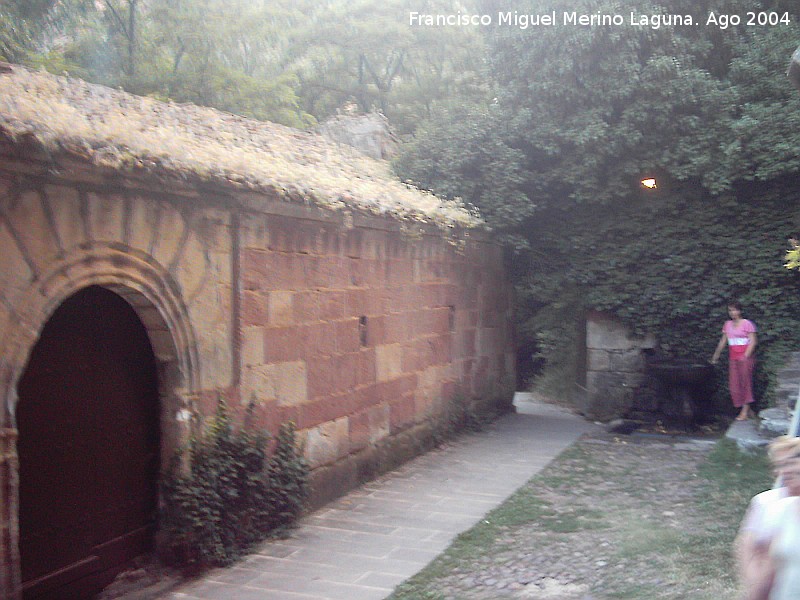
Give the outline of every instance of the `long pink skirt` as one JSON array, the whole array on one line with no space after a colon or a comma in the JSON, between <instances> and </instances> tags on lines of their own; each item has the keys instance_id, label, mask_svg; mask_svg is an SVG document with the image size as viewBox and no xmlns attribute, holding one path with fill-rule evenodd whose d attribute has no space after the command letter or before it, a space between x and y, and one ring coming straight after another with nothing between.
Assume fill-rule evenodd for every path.
<instances>
[{"instance_id":1,"label":"long pink skirt","mask_svg":"<svg viewBox=\"0 0 800 600\"><path fill-rule=\"evenodd\" d=\"M729 387L733 405L738 408L754 402L752 387L752 379L755 362L754 357L751 357L739 360L729 360Z\"/></svg>"}]
</instances>

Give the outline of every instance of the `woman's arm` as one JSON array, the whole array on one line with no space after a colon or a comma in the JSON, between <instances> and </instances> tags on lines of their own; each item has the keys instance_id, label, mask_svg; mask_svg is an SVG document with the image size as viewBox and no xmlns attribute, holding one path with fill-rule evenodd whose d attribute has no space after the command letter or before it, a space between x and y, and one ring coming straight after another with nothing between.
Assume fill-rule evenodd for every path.
<instances>
[{"instance_id":1,"label":"woman's arm","mask_svg":"<svg viewBox=\"0 0 800 600\"><path fill-rule=\"evenodd\" d=\"M745 352L745 358L749 358L754 353L757 342L757 334L754 332L750 332L748 335L748 344L747 348Z\"/></svg>"},{"instance_id":2,"label":"woman's arm","mask_svg":"<svg viewBox=\"0 0 800 600\"><path fill-rule=\"evenodd\" d=\"M719 357L727 342L727 337L725 333L723 333L717 346L713 354L710 363L714 364L718 362Z\"/></svg>"}]
</instances>

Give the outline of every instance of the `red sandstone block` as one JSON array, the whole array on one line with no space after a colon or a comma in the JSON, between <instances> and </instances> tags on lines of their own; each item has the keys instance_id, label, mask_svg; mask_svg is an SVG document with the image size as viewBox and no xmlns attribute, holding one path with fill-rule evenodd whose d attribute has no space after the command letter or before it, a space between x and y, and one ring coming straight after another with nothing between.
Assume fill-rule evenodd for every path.
<instances>
[{"instance_id":1,"label":"red sandstone block","mask_svg":"<svg viewBox=\"0 0 800 600\"><path fill-rule=\"evenodd\" d=\"M328 226L320 226L317 235L317 253L322 254L341 255L342 245L340 235L336 229Z\"/></svg>"},{"instance_id":2,"label":"red sandstone block","mask_svg":"<svg viewBox=\"0 0 800 600\"><path fill-rule=\"evenodd\" d=\"M391 401L404 395L415 391L418 384L418 378L416 372L398 377L390 381L378 383L373 388L373 396L377 402Z\"/></svg>"},{"instance_id":3,"label":"red sandstone block","mask_svg":"<svg viewBox=\"0 0 800 600\"><path fill-rule=\"evenodd\" d=\"M475 310L456 310L456 329L458 330L462 329L477 328L479 321L479 313Z\"/></svg>"},{"instance_id":4,"label":"red sandstone block","mask_svg":"<svg viewBox=\"0 0 800 600\"><path fill-rule=\"evenodd\" d=\"M294 251L294 236L290 235L288 231L284 228L279 226L277 220L281 217L271 217L268 224L269 232L269 241L268 246L271 251L276 252L281 252L290 253Z\"/></svg>"},{"instance_id":5,"label":"red sandstone block","mask_svg":"<svg viewBox=\"0 0 800 600\"><path fill-rule=\"evenodd\" d=\"M274 327L264 329L264 349L265 363L293 361L306 358L308 354L308 328L304 327Z\"/></svg>"},{"instance_id":6,"label":"red sandstone block","mask_svg":"<svg viewBox=\"0 0 800 600\"><path fill-rule=\"evenodd\" d=\"M449 332L450 328L450 312L449 307L439 307L437 308L428 308L419 311L414 315L413 320L416 324L415 331L416 335L428 335Z\"/></svg>"},{"instance_id":7,"label":"red sandstone block","mask_svg":"<svg viewBox=\"0 0 800 600\"><path fill-rule=\"evenodd\" d=\"M420 313L416 312L407 312L387 315L385 318L385 326L383 343L402 343L407 341L417 333L418 324L415 317Z\"/></svg>"},{"instance_id":8,"label":"red sandstone block","mask_svg":"<svg viewBox=\"0 0 800 600\"><path fill-rule=\"evenodd\" d=\"M269 289L264 287L267 281L270 272L269 259L271 254L267 252L250 249L245 249L242 253L243 285L245 290L258 290Z\"/></svg>"},{"instance_id":9,"label":"red sandstone block","mask_svg":"<svg viewBox=\"0 0 800 600\"><path fill-rule=\"evenodd\" d=\"M269 248L276 252L310 254L317 253L317 237L319 230L319 225L315 222L302 220L276 215L270 215L268 225L270 237Z\"/></svg>"},{"instance_id":10,"label":"red sandstone block","mask_svg":"<svg viewBox=\"0 0 800 600\"><path fill-rule=\"evenodd\" d=\"M334 322L323 322L308 326L304 338L309 347L309 355L325 356L336 355L341 352L338 348L338 341L336 335L336 327Z\"/></svg>"},{"instance_id":11,"label":"red sandstone block","mask_svg":"<svg viewBox=\"0 0 800 600\"><path fill-rule=\"evenodd\" d=\"M249 403L245 403L242 407L244 423L257 431L265 431L273 435L277 434L281 423L279 420L279 414L276 400L272 400L265 402L254 402L251 407Z\"/></svg>"},{"instance_id":12,"label":"red sandstone block","mask_svg":"<svg viewBox=\"0 0 800 600\"><path fill-rule=\"evenodd\" d=\"M360 258L363 254L362 248L363 242L363 231L361 230L352 229L348 231L345 239L344 248L345 256L352 258Z\"/></svg>"},{"instance_id":13,"label":"red sandstone block","mask_svg":"<svg viewBox=\"0 0 800 600\"><path fill-rule=\"evenodd\" d=\"M414 286L414 300L415 300L413 308L420 309L439 305L440 292L439 291L441 284L435 283L422 283Z\"/></svg>"},{"instance_id":14,"label":"red sandstone block","mask_svg":"<svg viewBox=\"0 0 800 600\"><path fill-rule=\"evenodd\" d=\"M365 348L358 351L357 361L356 380L355 382L357 387L374 384L376 381L376 358L374 348Z\"/></svg>"},{"instance_id":15,"label":"red sandstone block","mask_svg":"<svg viewBox=\"0 0 800 600\"><path fill-rule=\"evenodd\" d=\"M406 394L406 395L389 403L390 409L390 425L392 433L413 423L415 416L415 402L413 394Z\"/></svg>"},{"instance_id":16,"label":"red sandstone block","mask_svg":"<svg viewBox=\"0 0 800 600\"><path fill-rule=\"evenodd\" d=\"M235 407L240 405L240 391L238 387L223 387L225 388L203 390L196 395L196 405L200 414L205 417L211 417L215 415L219 408L220 402L224 402L230 407Z\"/></svg>"},{"instance_id":17,"label":"red sandstone block","mask_svg":"<svg viewBox=\"0 0 800 600\"><path fill-rule=\"evenodd\" d=\"M339 256L331 257L332 270L330 286L335 289L345 289L354 286L352 274L350 271L350 263L351 259Z\"/></svg>"},{"instance_id":18,"label":"red sandstone block","mask_svg":"<svg viewBox=\"0 0 800 600\"><path fill-rule=\"evenodd\" d=\"M369 309L368 291L363 289L350 289L345 292L345 305L344 309L345 315L352 317L358 317L373 314Z\"/></svg>"},{"instance_id":19,"label":"red sandstone block","mask_svg":"<svg viewBox=\"0 0 800 600\"><path fill-rule=\"evenodd\" d=\"M207 417L213 416L216 412L219 404L220 394L218 390L205 390L196 395L196 405L200 414Z\"/></svg>"},{"instance_id":20,"label":"red sandstone block","mask_svg":"<svg viewBox=\"0 0 800 600\"><path fill-rule=\"evenodd\" d=\"M320 318L320 310L319 306L320 298L320 293L315 291L301 291L294 294L293 301L293 315L295 323L305 323L318 321Z\"/></svg>"},{"instance_id":21,"label":"red sandstone block","mask_svg":"<svg viewBox=\"0 0 800 600\"><path fill-rule=\"evenodd\" d=\"M298 406L298 428L303 429L310 428L325 422L332 421L348 414L347 407L340 399L334 396L327 396L311 402L303 404Z\"/></svg>"},{"instance_id":22,"label":"red sandstone block","mask_svg":"<svg viewBox=\"0 0 800 600\"><path fill-rule=\"evenodd\" d=\"M337 256L330 255L321 257L318 267L319 287L339 289L345 288L350 286L350 274L347 268L345 259Z\"/></svg>"},{"instance_id":23,"label":"red sandstone block","mask_svg":"<svg viewBox=\"0 0 800 600\"><path fill-rule=\"evenodd\" d=\"M412 373L401 377L397 381L402 394L413 393L417 388L419 384L418 377L416 373Z\"/></svg>"},{"instance_id":24,"label":"red sandstone block","mask_svg":"<svg viewBox=\"0 0 800 600\"><path fill-rule=\"evenodd\" d=\"M307 381L308 397L312 399L322 398L334 393L334 385L336 378L336 366L333 362L332 357L314 357L307 360Z\"/></svg>"},{"instance_id":25,"label":"red sandstone block","mask_svg":"<svg viewBox=\"0 0 800 600\"><path fill-rule=\"evenodd\" d=\"M436 298L433 298L431 290L426 289L428 286L414 285L407 286L404 286L404 300L402 310L409 311L422 309L434 305L430 303Z\"/></svg>"},{"instance_id":26,"label":"red sandstone block","mask_svg":"<svg viewBox=\"0 0 800 600\"><path fill-rule=\"evenodd\" d=\"M379 259L374 260L362 259L363 277L364 285L375 288L381 288L385 287L386 281L386 263L385 263Z\"/></svg>"},{"instance_id":27,"label":"red sandstone block","mask_svg":"<svg viewBox=\"0 0 800 600\"><path fill-rule=\"evenodd\" d=\"M275 412L279 426L286 423L292 422L298 425L299 419L299 406L291 406L288 405L284 406L277 406ZM277 434L277 430L274 433L275 436Z\"/></svg>"},{"instance_id":28,"label":"red sandstone block","mask_svg":"<svg viewBox=\"0 0 800 600\"><path fill-rule=\"evenodd\" d=\"M348 257L344 259L343 266L347 271L350 286L362 287L366 285L366 281L364 259Z\"/></svg>"},{"instance_id":29,"label":"red sandstone block","mask_svg":"<svg viewBox=\"0 0 800 600\"><path fill-rule=\"evenodd\" d=\"M421 367L417 366L425 363L419 358L420 352L418 351L419 341L417 340L402 346L402 351L400 367L402 372L413 372L421 369Z\"/></svg>"},{"instance_id":30,"label":"red sandstone block","mask_svg":"<svg viewBox=\"0 0 800 600\"><path fill-rule=\"evenodd\" d=\"M360 337L360 327L358 317L344 320L333 322L336 353L351 353L358 352L361 346Z\"/></svg>"},{"instance_id":31,"label":"red sandstone block","mask_svg":"<svg viewBox=\"0 0 800 600\"><path fill-rule=\"evenodd\" d=\"M392 391L397 389L396 385L394 388L390 385L393 382L379 382L358 391L362 394L357 398L360 402L359 405L364 407L379 404L387 401L392 398Z\"/></svg>"},{"instance_id":32,"label":"red sandstone block","mask_svg":"<svg viewBox=\"0 0 800 600\"><path fill-rule=\"evenodd\" d=\"M319 292L319 320L337 320L342 319L346 316L345 312L347 293L341 290Z\"/></svg>"},{"instance_id":33,"label":"red sandstone block","mask_svg":"<svg viewBox=\"0 0 800 600\"><path fill-rule=\"evenodd\" d=\"M417 305L414 301L412 294L408 290L414 290L414 286L393 286L385 289L388 312L401 312L416 309Z\"/></svg>"},{"instance_id":34,"label":"red sandstone block","mask_svg":"<svg viewBox=\"0 0 800 600\"><path fill-rule=\"evenodd\" d=\"M450 333L432 337L431 340L433 357L432 364L445 364L451 362L453 358L453 337Z\"/></svg>"},{"instance_id":35,"label":"red sandstone block","mask_svg":"<svg viewBox=\"0 0 800 600\"><path fill-rule=\"evenodd\" d=\"M457 332L455 336L456 341L457 339L455 357L458 358L465 358L475 356L476 352L476 329L470 329Z\"/></svg>"},{"instance_id":36,"label":"red sandstone block","mask_svg":"<svg viewBox=\"0 0 800 600\"><path fill-rule=\"evenodd\" d=\"M367 346L372 347L387 343L387 331L386 316L371 316L367 318L366 326L367 328Z\"/></svg>"},{"instance_id":37,"label":"red sandstone block","mask_svg":"<svg viewBox=\"0 0 800 600\"><path fill-rule=\"evenodd\" d=\"M280 253L270 253L269 267L269 271L266 276L267 280L263 283L263 289L278 290L292 290L303 289L304 273L305 268L303 259L308 257L299 256L294 254Z\"/></svg>"},{"instance_id":38,"label":"red sandstone block","mask_svg":"<svg viewBox=\"0 0 800 600\"><path fill-rule=\"evenodd\" d=\"M393 260L388 263L390 268L387 274L387 283L390 285L398 286L410 284L414 281L414 272L413 263L408 260Z\"/></svg>"},{"instance_id":39,"label":"red sandstone block","mask_svg":"<svg viewBox=\"0 0 800 600\"><path fill-rule=\"evenodd\" d=\"M452 284L435 284L436 300L436 306L456 306L457 291L457 287Z\"/></svg>"},{"instance_id":40,"label":"red sandstone block","mask_svg":"<svg viewBox=\"0 0 800 600\"><path fill-rule=\"evenodd\" d=\"M332 361L334 370L334 383L332 389L335 393L349 393L356 388L356 372L358 361L358 353L351 353L349 354L343 354L332 357Z\"/></svg>"},{"instance_id":41,"label":"red sandstone block","mask_svg":"<svg viewBox=\"0 0 800 600\"><path fill-rule=\"evenodd\" d=\"M442 383L441 390L442 397L447 400L451 399L455 393L456 389L456 383L453 381L447 381Z\"/></svg>"},{"instance_id":42,"label":"red sandstone block","mask_svg":"<svg viewBox=\"0 0 800 600\"><path fill-rule=\"evenodd\" d=\"M263 325L268 323L268 300L267 296L259 292L248 290L244 290L242 300L242 323L244 326L253 325Z\"/></svg>"},{"instance_id":43,"label":"red sandstone block","mask_svg":"<svg viewBox=\"0 0 800 600\"><path fill-rule=\"evenodd\" d=\"M364 448L369 445L371 431L369 414L365 411L360 412L349 416L349 436L352 449L356 450Z\"/></svg>"},{"instance_id":44,"label":"red sandstone block","mask_svg":"<svg viewBox=\"0 0 800 600\"><path fill-rule=\"evenodd\" d=\"M371 304L372 312L375 314L388 314L392 312L390 304L391 304L391 298L390 293L387 288L382 287L378 287L367 291Z\"/></svg>"},{"instance_id":45,"label":"red sandstone block","mask_svg":"<svg viewBox=\"0 0 800 600\"><path fill-rule=\"evenodd\" d=\"M302 227L298 234L296 242L296 251L300 253L319 254L321 250L321 234L319 226L315 223L309 222Z\"/></svg>"},{"instance_id":46,"label":"red sandstone block","mask_svg":"<svg viewBox=\"0 0 800 600\"><path fill-rule=\"evenodd\" d=\"M329 280L328 275L322 266L323 259L316 256L303 255L297 257L302 265L300 276L300 284L303 289L329 288Z\"/></svg>"}]
</instances>

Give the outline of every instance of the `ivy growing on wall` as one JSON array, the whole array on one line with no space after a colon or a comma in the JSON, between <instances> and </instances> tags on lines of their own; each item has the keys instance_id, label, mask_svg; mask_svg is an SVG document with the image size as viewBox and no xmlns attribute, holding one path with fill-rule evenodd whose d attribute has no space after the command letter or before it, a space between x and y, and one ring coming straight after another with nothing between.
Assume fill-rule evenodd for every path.
<instances>
[{"instance_id":1,"label":"ivy growing on wall","mask_svg":"<svg viewBox=\"0 0 800 600\"><path fill-rule=\"evenodd\" d=\"M492 76L492 101L477 107L453 103L421 125L394 165L402 178L446 196L459 196L478 207L499 237L513 248L512 271L517 289L519 352L534 353L534 365L565 392L573 389L581 314L588 308L614 313L639 333L653 332L669 355L708 359L721 333L727 299L737 297L760 330L758 393L763 394L785 348L800 349L798 275L783 267L788 238L799 233L793 219L798 206L800 95L786 80L786 65L800 38L798 3L784 0L673 0L669 3L629 0L625 9L644 14L691 14L697 27L548 27L532 32L513 27L488 28L488 59ZM520 14L575 11L579 14L616 14L621 4L615 0L524 0L517 5ZM783 27L708 27L708 12L736 14L764 10L791 16ZM643 176L655 176L659 187L648 194L636 187ZM723 395L725 364L719 367Z\"/></svg>"},{"instance_id":2,"label":"ivy growing on wall","mask_svg":"<svg viewBox=\"0 0 800 600\"><path fill-rule=\"evenodd\" d=\"M737 299L743 304L745 316L755 322L759 330L757 393L769 402L768 384L789 349L800 349L800 276L784 267L787 239L796 233L800 191L784 185L749 184L728 195L714 196L688 185L641 195L602 208L575 204L568 210L550 211L548 217L532 225L533 254L551 249L546 270L530 269L520 282L523 293L536 294L542 273L547 284L538 294L543 307L560 299L562 310L533 310L522 326L540 337L540 345L550 345L550 354L573 351L576 341L565 326L564 312L579 315L586 307L613 313L639 334L656 333L663 353L698 360L708 360L720 335L728 300ZM720 367L721 394L725 394L724 369ZM558 221L557 234L550 226Z\"/></svg>"}]
</instances>

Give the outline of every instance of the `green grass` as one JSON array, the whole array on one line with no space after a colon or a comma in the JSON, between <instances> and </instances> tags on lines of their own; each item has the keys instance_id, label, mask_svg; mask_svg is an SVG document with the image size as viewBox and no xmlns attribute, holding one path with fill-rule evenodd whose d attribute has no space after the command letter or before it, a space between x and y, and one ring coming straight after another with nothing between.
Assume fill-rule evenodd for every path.
<instances>
[{"instance_id":1,"label":"green grass","mask_svg":"<svg viewBox=\"0 0 800 600\"><path fill-rule=\"evenodd\" d=\"M650 503L639 489L630 494L619 468L593 453L590 445L578 443L569 449L474 527L458 536L447 550L419 573L396 589L389 600L442 600L459 596L457 589L449 590L447 578L472 573L480 574L487 560L503 552L515 553L516 546L528 543L528 531L546 532L543 543L568 540L570 535L580 535L602 530L602 535L612 540L611 561L624 561L638 576L634 582L608 576L603 584L591 581L593 597L615 599L672 599L713 600L737 596L733 570L732 543L744 510L751 497L771 485L771 473L764 453L746 454L739 451L734 443L722 439L693 474L701 482L693 498L680 509L689 516L671 523L647 513ZM609 493L609 501L602 506L581 506L579 489L598 481L620 485L621 494ZM566 490L575 490L575 501L555 504L553 499ZM623 499L621 504L614 504L616 497Z\"/></svg>"}]
</instances>

